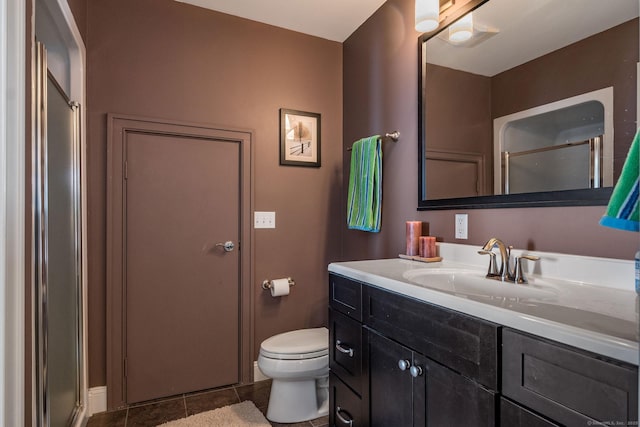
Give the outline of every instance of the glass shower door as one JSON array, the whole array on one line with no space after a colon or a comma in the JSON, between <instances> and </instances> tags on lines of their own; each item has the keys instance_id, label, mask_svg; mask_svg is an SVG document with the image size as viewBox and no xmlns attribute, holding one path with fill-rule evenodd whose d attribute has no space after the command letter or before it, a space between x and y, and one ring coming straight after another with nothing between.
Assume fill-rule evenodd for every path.
<instances>
[{"instance_id":1,"label":"glass shower door","mask_svg":"<svg viewBox=\"0 0 640 427\"><path fill-rule=\"evenodd\" d=\"M80 387L81 345L82 335L81 324L82 302L81 287L79 173L79 155L77 106L70 102L53 77L46 70L46 55L43 48L41 52L43 62L39 74L42 92L40 106L37 173L38 177L36 222L39 227L38 280L36 293L38 313L38 366L37 373L38 389L39 423L46 427L61 427L73 424L81 404Z\"/></svg>"}]
</instances>

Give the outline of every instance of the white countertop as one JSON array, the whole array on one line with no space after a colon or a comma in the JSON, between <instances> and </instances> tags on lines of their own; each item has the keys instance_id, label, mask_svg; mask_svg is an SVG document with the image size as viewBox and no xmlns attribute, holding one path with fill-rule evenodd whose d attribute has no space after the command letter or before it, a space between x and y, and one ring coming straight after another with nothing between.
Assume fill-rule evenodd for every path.
<instances>
[{"instance_id":1,"label":"white countertop","mask_svg":"<svg viewBox=\"0 0 640 427\"><path fill-rule=\"evenodd\" d=\"M381 288L497 323L502 325L632 364L638 365L639 352L637 298L636 293L624 286L601 286L581 281L568 281L566 277L559 279L545 277L544 280L553 284L554 298L514 298L464 294L445 289L430 287L429 280L416 281L407 279L421 269L476 269L481 276L485 271L478 265L465 264L445 258L443 262L427 263L397 259L389 259L343 262L329 264L329 271ZM623 270L625 282L628 271L627 261L609 260L617 275ZM607 269L607 259L584 258L590 265L602 261L599 272ZM466 245L449 245L440 251L451 255L451 249L464 250ZM553 260L556 264L563 256L534 253ZM533 272L529 277L532 286L540 279ZM544 270L544 257L536 268ZM522 286L509 283L498 283L502 286Z\"/></svg>"}]
</instances>

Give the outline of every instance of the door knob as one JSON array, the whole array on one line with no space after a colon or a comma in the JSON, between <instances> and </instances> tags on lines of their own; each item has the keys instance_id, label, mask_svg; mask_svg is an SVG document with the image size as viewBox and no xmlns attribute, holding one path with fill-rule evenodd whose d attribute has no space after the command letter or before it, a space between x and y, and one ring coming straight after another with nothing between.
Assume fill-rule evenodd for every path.
<instances>
[{"instance_id":1,"label":"door knob","mask_svg":"<svg viewBox=\"0 0 640 427\"><path fill-rule=\"evenodd\" d=\"M235 246L233 242L232 241L228 241L223 243L222 242L218 243L215 244L216 247L223 247L223 248L225 252L232 252Z\"/></svg>"}]
</instances>

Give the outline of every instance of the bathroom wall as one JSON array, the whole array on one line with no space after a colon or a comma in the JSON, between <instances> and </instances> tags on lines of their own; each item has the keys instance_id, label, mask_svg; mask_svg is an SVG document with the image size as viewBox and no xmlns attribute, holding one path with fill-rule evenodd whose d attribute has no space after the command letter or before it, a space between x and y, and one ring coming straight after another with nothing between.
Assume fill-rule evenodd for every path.
<instances>
[{"instance_id":1,"label":"bathroom wall","mask_svg":"<svg viewBox=\"0 0 640 427\"><path fill-rule=\"evenodd\" d=\"M414 0L386 0L388 1L343 44L344 78L344 148L363 136L398 129L403 135L397 143L384 142L382 230L376 234L346 229L343 224L344 241L343 246L343 259L357 259L395 257L404 251L404 221L417 219L428 222L431 234L439 237L441 241L481 245L491 236L497 236L516 247L573 254L632 259L638 247L638 234L600 227L597 222L605 210L604 206L584 207L485 209L430 211L417 211L418 144L419 140L417 120L418 84L417 39L419 35L413 28ZM465 212L469 214L469 240L454 239L454 213ZM344 157L344 186L347 182L349 156Z\"/></svg>"},{"instance_id":2,"label":"bathroom wall","mask_svg":"<svg viewBox=\"0 0 640 427\"><path fill-rule=\"evenodd\" d=\"M447 196L458 195L462 197L488 195L493 191L492 171L493 167L493 135L491 109L491 78L434 64L427 64L427 73L429 77L426 82L425 93L427 105L432 107L426 109L425 116L427 138L430 142L428 149L439 150L483 156L484 166L484 188L476 186L477 174L460 174L456 177L453 172L441 175L441 168L432 174L437 177L447 176L446 182L431 182L427 179L426 195L430 200ZM460 127L459 122L463 117L467 125ZM465 188L473 189L473 192L458 192ZM450 167L454 163L448 162L440 168ZM459 166L455 173L460 173L463 166ZM429 126L434 123L438 125Z\"/></svg>"},{"instance_id":3,"label":"bathroom wall","mask_svg":"<svg viewBox=\"0 0 640 427\"><path fill-rule=\"evenodd\" d=\"M342 44L214 12L170 0L113 0L87 2L86 35L88 62L89 288L89 380L92 387L106 384L106 285L105 281L106 143L106 113L117 113L249 129L253 131L254 211L276 211L276 229L256 230L253 248L255 275L254 291L255 335L255 355L261 341L271 335L287 330L323 325L327 314L327 263L339 258L342 205ZM322 117L322 166L318 168L279 166L279 107L320 113ZM292 276L297 284L290 296L274 299L259 287L263 279Z\"/></svg>"}]
</instances>

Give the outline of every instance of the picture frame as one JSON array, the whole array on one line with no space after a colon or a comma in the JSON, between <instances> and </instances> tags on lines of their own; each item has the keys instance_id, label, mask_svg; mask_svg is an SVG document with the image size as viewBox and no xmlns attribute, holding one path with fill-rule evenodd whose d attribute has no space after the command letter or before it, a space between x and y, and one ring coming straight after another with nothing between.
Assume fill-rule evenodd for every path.
<instances>
[{"instance_id":1,"label":"picture frame","mask_svg":"<svg viewBox=\"0 0 640 427\"><path fill-rule=\"evenodd\" d=\"M321 167L321 114L309 112L280 108L280 165L312 167Z\"/></svg>"}]
</instances>

